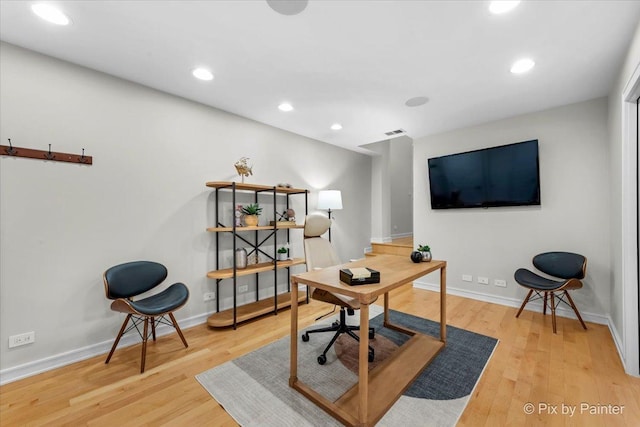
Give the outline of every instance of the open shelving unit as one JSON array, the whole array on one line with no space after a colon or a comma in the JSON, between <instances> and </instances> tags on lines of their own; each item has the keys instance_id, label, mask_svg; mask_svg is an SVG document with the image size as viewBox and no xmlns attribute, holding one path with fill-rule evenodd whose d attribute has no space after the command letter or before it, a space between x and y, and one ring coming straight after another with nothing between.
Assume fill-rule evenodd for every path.
<instances>
[{"instance_id":1,"label":"open shelving unit","mask_svg":"<svg viewBox=\"0 0 640 427\"><path fill-rule=\"evenodd\" d=\"M290 284L290 267L306 263L304 257L278 261L276 255L264 251L262 247L272 236L274 251L278 244L278 231L286 230L287 237L285 241L289 241L289 229L303 229L305 226L283 221L276 221L278 206L282 206L282 201L277 200L285 196L285 208L290 209L290 195L304 195L305 218L308 210L308 190L293 188L231 182L216 181L206 183L206 187L215 188L215 226L206 229L216 234L216 269L207 273L208 278L216 280L216 312L209 317L207 322L210 327L218 328L231 326L235 329L239 323L270 313L277 314L278 310L291 306L291 292L277 294L278 271L286 270L288 287ZM250 192L254 194L254 203L258 203L258 194L267 194L272 196L274 225L250 226L238 226L232 219L232 226L220 222L221 196L220 192L231 192L230 208L235 210L237 199L236 192ZM238 277L256 275L256 297L254 302L237 306L238 287L237 283ZM248 245L249 255L260 254L266 257L270 261L254 264L248 264L246 268L240 269L236 264L235 254L238 239ZM224 233L231 233L233 237L233 266L222 266L220 259L220 236ZM225 279L233 284L233 307L220 311L220 286ZM260 273L265 273L273 271L273 297L260 299ZM308 296L304 293L299 296L299 303L308 301Z\"/></svg>"}]
</instances>

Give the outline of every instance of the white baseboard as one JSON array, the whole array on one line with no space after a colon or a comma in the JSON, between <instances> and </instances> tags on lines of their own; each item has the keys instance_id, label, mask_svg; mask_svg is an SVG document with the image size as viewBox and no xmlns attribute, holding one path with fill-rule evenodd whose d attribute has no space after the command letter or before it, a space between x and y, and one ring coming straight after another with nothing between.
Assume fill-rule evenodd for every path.
<instances>
[{"instance_id":1,"label":"white baseboard","mask_svg":"<svg viewBox=\"0 0 640 427\"><path fill-rule=\"evenodd\" d=\"M2 370L0 372L0 385L2 385L74 363L100 355L104 355L109 352L113 343L114 336L112 340L106 341L55 355L38 360ZM180 328L184 329L201 324L206 322L211 313L206 313L186 319L179 320ZM129 334L122 337L118 346L118 349L141 343L139 335ZM173 327L166 325L162 325L156 328L156 336L161 336L176 332Z\"/></svg>"},{"instance_id":2,"label":"white baseboard","mask_svg":"<svg viewBox=\"0 0 640 427\"><path fill-rule=\"evenodd\" d=\"M513 298L504 297L447 286L447 294L459 296L482 301L512 307L518 308L522 305L522 300ZM581 315L585 321L606 325L611 325L609 317L601 314L585 312L581 311ZM439 292L440 288L439 284L434 284L418 280L412 285L416 288ZM556 315L567 318L578 319L573 310L562 307L556 308ZM542 312L542 303L532 302L525 307L526 310Z\"/></svg>"},{"instance_id":3,"label":"white baseboard","mask_svg":"<svg viewBox=\"0 0 640 427\"><path fill-rule=\"evenodd\" d=\"M373 243L382 243L380 244L386 243L390 243L392 242L392 238L390 237L373 237L369 240Z\"/></svg>"},{"instance_id":4,"label":"white baseboard","mask_svg":"<svg viewBox=\"0 0 640 427\"><path fill-rule=\"evenodd\" d=\"M624 349L623 342L614 324L612 319L608 315L608 326L620 358L622 363L625 368L625 372L627 372L624 355Z\"/></svg>"},{"instance_id":5,"label":"white baseboard","mask_svg":"<svg viewBox=\"0 0 640 427\"><path fill-rule=\"evenodd\" d=\"M113 344L113 340L109 340L42 359L5 369L0 371L0 385L2 385L100 355L107 354ZM456 288L447 287L447 293L449 294L501 305L518 308L523 301L512 298L508 298ZM624 354L621 350L621 339L609 317L599 314L581 312L583 319L594 323L608 325L620 356ZM212 313L204 313L179 321L180 327L184 329L205 323ZM118 349L141 343L137 335L130 334L123 337L119 344ZM439 292L439 284L434 284L417 280L413 283L416 288ZM171 326L162 325L155 330L158 337L175 332ZM558 316L577 319L573 311L559 307L556 312ZM538 302L526 305L534 310L541 311L542 307ZM625 359L621 357L623 364Z\"/></svg>"},{"instance_id":6,"label":"white baseboard","mask_svg":"<svg viewBox=\"0 0 640 427\"><path fill-rule=\"evenodd\" d=\"M408 237L412 237L413 235L413 233L411 232L407 233L402 233L392 234L391 237L392 239L396 239Z\"/></svg>"}]
</instances>

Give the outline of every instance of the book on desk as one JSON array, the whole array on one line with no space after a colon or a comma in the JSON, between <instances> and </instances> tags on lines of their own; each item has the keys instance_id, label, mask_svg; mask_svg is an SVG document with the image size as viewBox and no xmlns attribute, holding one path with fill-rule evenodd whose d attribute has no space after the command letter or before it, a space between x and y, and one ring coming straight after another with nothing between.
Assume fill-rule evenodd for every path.
<instances>
[{"instance_id":1,"label":"book on desk","mask_svg":"<svg viewBox=\"0 0 640 427\"><path fill-rule=\"evenodd\" d=\"M370 268L360 267L358 268L346 268L340 270L340 280L345 283L351 286L369 284L374 284L380 282L380 275L379 271Z\"/></svg>"}]
</instances>

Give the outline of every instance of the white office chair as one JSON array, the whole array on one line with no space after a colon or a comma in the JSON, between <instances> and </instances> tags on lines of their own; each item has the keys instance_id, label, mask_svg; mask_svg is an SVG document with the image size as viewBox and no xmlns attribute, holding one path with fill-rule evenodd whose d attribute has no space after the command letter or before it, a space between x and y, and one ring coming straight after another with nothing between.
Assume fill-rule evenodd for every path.
<instances>
[{"instance_id":1,"label":"white office chair","mask_svg":"<svg viewBox=\"0 0 640 427\"><path fill-rule=\"evenodd\" d=\"M304 246L307 270L311 271L340 264L338 257L332 245L328 240L321 237L331 226L331 220L323 215L319 214L310 214L305 218L304 239ZM304 342L309 342L309 334L323 332L334 332L334 336L317 360L320 365L324 365L326 361L326 354L341 334L345 333L359 342L359 337L353 331L359 330L359 326L350 325L346 324L346 314L353 315L355 310L360 308L359 303L356 299L315 288L309 288L311 298L340 307L340 319L330 326L307 331L301 336ZM369 345L368 361L373 362L375 353L373 348ZM375 335L374 328L369 328L369 338L373 339Z\"/></svg>"}]
</instances>

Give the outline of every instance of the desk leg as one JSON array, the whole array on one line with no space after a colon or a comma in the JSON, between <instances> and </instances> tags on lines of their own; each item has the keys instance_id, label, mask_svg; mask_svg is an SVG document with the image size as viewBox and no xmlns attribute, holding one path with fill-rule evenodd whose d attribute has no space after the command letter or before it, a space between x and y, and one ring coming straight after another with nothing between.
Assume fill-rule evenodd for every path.
<instances>
[{"instance_id":1,"label":"desk leg","mask_svg":"<svg viewBox=\"0 0 640 427\"><path fill-rule=\"evenodd\" d=\"M440 338L442 342L446 343L446 266L443 266L440 271Z\"/></svg>"},{"instance_id":2,"label":"desk leg","mask_svg":"<svg viewBox=\"0 0 640 427\"><path fill-rule=\"evenodd\" d=\"M369 324L369 305L360 304L360 322L359 361L359 381L358 385L359 399L359 407L358 416L360 425L366 425L368 414L368 350L369 340L368 336Z\"/></svg>"},{"instance_id":3,"label":"desk leg","mask_svg":"<svg viewBox=\"0 0 640 427\"><path fill-rule=\"evenodd\" d=\"M383 319L384 319L383 325L387 326L386 325L389 323L389 294L387 291L384 295L384 315Z\"/></svg>"},{"instance_id":4,"label":"desk leg","mask_svg":"<svg viewBox=\"0 0 640 427\"><path fill-rule=\"evenodd\" d=\"M298 319L298 284L294 277L291 280L291 323L290 366L290 372L289 385L292 386L297 380L297 351Z\"/></svg>"}]
</instances>

